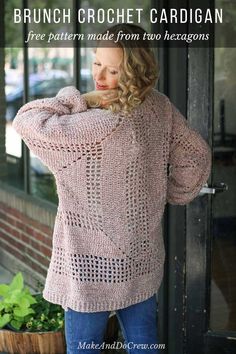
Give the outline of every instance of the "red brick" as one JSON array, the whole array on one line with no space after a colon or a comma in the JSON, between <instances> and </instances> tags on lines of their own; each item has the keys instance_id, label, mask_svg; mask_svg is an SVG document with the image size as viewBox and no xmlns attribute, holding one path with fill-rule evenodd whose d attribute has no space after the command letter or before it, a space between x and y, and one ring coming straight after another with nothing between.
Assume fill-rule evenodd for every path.
<instances>
[{"instance_id":1,"label":"red brick","mask_svg":"<svg viewBox=\"0 0 236 354\"><path fill-rule=\"evenodd\" d=\"M32 236L32 232L29 236L29 234L22 233L24 236L25 234L25 240L27 236L28 238L28 243L33 247L37 249L40 249L41 245L44 246L50 246L47 248L51 249L52 245L52 241L48 239L44 236L38 233L33 235L33 238Z\"/></svg>"},{"instance_id":2,"label":"red brick","mask_svg":"<svg viewBox=\"0 0 236 354\"><path fill-rule=\"evenodd\" d=\"M25 252L26 248L25 245L22 244L14 239L10 237L5 233L1 233L1 237L10 245L12 245L18 249L19 250Z\"/></svg>"},{"instance_id":3,"label":"red brick","mask_svg":"<svg viewBox=\"0 0 236 354\"><path fill-rule=\"evenodd\" d=\"M33 238L34 234L34 229L30 227L27 225L25 226L25 230L24 230L27 234L32 236Z\"/></svg>"},{"instance_id":4,"label":"red brick","mask_svg":"<svg viewBox=\"0 0 236 354\"><path fill-rule=\"evenodd\" d=\"M8 214L6 217L6 221L11 224L11 225L16 226L17 222L17 220L13 218L11 218Z\"/></svg>"},{"instance_id":5,"label":"red brick","mask_svg":"<svg viewBox=\"0 0 236 354\"><path fill-rule=\"evenodd\" d=\"M11 239L9 236L10 234L14 240L14 238L16 239L20 239L20 233L16 230L10 227L10 225L7 225L3 223L0 220L0 229L1 229L8 233L9 234L8 236L9 239Z\"/></svg>"},{"instance_id":6,"label":"red brick","mask_svg":"<svg viewBox=\"0 0 236 354\"><path fill-rule=\"evenodd\" d=\"M0 221L0 229L4 230L9 233L11 233L11 229L10 229L9 225L5 224L4 223Z\"/></svg>"},{"instance_id":7,"label":"red brick","mask_svg":"<svg viewBox=\"0 0 236 354\"><path fill-rule=\"evenodd\" d=\"M38 262L46 267L50 266L49 265L49 261L45 256L37 254L36 256L35 254L35 257Z\"/></svg>"},{"instance_id":8,"label":"red brick","mask_svg":"<svg viewBox=\"0 0 236 354\"><path fill-rule=\"evenodd\" d=\"M45 276L46 276L46 270L49 264L49 259L51 256L52 241L53 229L35 220L28 217L15 209L0 203L0 232L2 240L0 243L5 250L20 260L35 271ZM35 251L29 247L29 245L36 250ZM29 254L33 259L28 258ZM41 266L37 263L37 262L41 263ZM13 225L16 228L12 228ZM35 262L32 260L35 259ZM22 243L18 241L22 241Z\"/></svg>"},{"instance_id":9,"label":"red brick","mask_svg":"<svg viewBox=\"0 0 236 354\"><path fill-rule=\"evenodd\" d=\"M5 220L6 220L7 216L6 213L0 212L0 219Z\"/></svg>"},{"instance_id":10,"label":"red brick","mask_svg":"<svg viewBox=\"0 0 236 354\"><path fill-rule=\"evenodd\" d=\"M49 263L49 261L44 255L40 254L37 253L32 250L33 249L27 248L26 251L27 255L28 254L35 259L40 263L46 267L48 267Z\"/></svg>"},{"instance_id":11,"label":"red brick","mask_svg":"<svg viewBox=\"0 0 236 354\"><path fill-rule=\"evenodd\" d=\"M16 221L15 224L15 225L19 230L24 231L25 231L25 224L21 223L23 222Z\"/></svg>"},{"instance_id":12,"label":"red brick","mask_svg":"<svg viewBox=\"0 0 236 354\"><path fill-rule=\"evenodd\" d=\"M40 251L40 243L32 239L30 241L31 246L35 249L39 251Z\"/></svg>"},{"instance_id":13,"label":"red brick","mask_svg":"<svg viewBox=\"0 0 236 354\"><path fill-rule=\"evenodd\" d=\"M44 232L45 234L50 236L51 235L52 235L53 230L51 230L53 229L45 225L41 224L40 230Z\"/></svg>"},{"instance_id":14,"label":"red brick","mask_svg":"<svg viewBox=\"0 0 236 354\"><path fill-rule=\"evenodd\" d=\"M44 269L37 264L35 263L32 264L32 269L38 273L44 276L45 278L47 273L47 270Z\"/></svg>"},{"instance_id":15,"label":"red brick","mask_svg":"<svg viewBox=\"0 0 236 354\"><path fill-rule=\"evenodd\" d=\"M42 254L48 257L51 257L52 250L47 247L43 246L45 245L40 245L40 250Z\"/></svg>"},{"instance_id":16,"label":"red brick","mask_svg":"<svg viewBox=\"0 0 236 354\"><path fill-rule=\"evenodd\" d=\"M8 206L5 206L3 210L8 214L15 216L16 218L20 219L22 215L20 212L15 209Z\"/></svg>"},{"instance_id":17,"label":"red brick","mask_svg":"<svg viewBox=\"0 0 236 354\"><path fill-rule=\"evenodd\" d=\"M3 241L4 240L6 235L4 235L0 240L0 245L2 249L3 249L13 256L15 256L15 258L20 260L26 264L24 265L26 265L38 273L39 273L45 277L48 271L36 263L31 259L30 260L27 256L27 254L23 254L18 251L12 244L8 244ZM46 268L48 267L48 263L47 262Z\"/></svg>"},{"instance_id":18,"label":"red brick","mask_svg":"<svg viewBox=\"0 0 236 354\"><path fill-rule=\"evenodd\" d=\"M16 230L12 228L11 230L11 234L12 236L18 238L16 239L20 239L21 234L19 234L21 233Z\"/></svg>"},{"instance_id":19,"label":"red brick","mask_svg":"<svg viewBox=\"0 0 236 354\"><path fill-rule=\"evenodd\" d=\"M31 259L27 258L27 255L25 255L25 259L24 261L31 270L36 272L44 276L46 275L47 271L47 269L45 269Z\"/></svg>"},{"instance_id":20,"label":"red brick","mask_svg":"<svg viewBox=\"0 0 236 354\"><path fill-rule=\"evenodd\" d=\"M28 217L22 213L17 210L2 204L1 202L1 206L0 208L2 211L3 218L5 214L8 215L14 216L20 222L24 224L22 225L27 225L32 226L37 229L43 232L48 235L52 233L52 228L41 223L33 219Z\"/></svg>"},{"instance_id":21,"label":"red brick","mask_svg":"<svg viewBox=\"0 0 236 354\"><path fill-rule=\"evenodd\" d=\"M40 223L37 221L30 218L27 218L27 221L25 220L27 224L33 228L34 229L41 231L47 235L50 235L52 232L52 228L49 227L41 223Z\"/></svg>"},{"instance_id":22,"label":"red brick","mask_svg":"<svg viewBox=\"0 0 236 354\"><path fill-rule=\"evenodd\" d=\"M24 255L19 252L18 251L18 250L8 244L7 244L1 240L0 239L1 248L9 252L9 253L22 261L24 261Z\"/></svg>"},{"instance_id":23,"label":"red brick","mask_svg":"<svg viewBox=\"0 0 236 354\"><path fill-rule=\"evenodd\" d=\"M29 237L23 233L20 233L20 237L22 241L26 244L30 244L31 241Z\"/></svg>"},{"instance_id":24,"label":"red brick","mask_svg":"<svg viewBox=\"0 0 236 354\"><path fill-rule=\"evenodd\" d=\"M35 239L40 241L46 245L50 247L52 246L52 236L50 237L48 237L37 231L35 231L34 236L35 234Z\"/></svg>"},{"instance_id":25,"label":"red brick","mask_svg":"<svg viewBox=\"0 0 236 354\"><path fill-rule=\"evenodd\" d=\"M0 221L1 219L8 222L12 225L15 225L16 221L16 219L12 218L11 215L6 213L0 212Z\"/></svg>"},{"instance_id":26,"label":"red brick","mask_svg":"<svg viewBox=\"0 0 236 354\"><path fill-rule=\"evenodd\" d=\"M1 219L0 221L0 228L4 230L10 234L10 235L14 236L19 239L20 239L20 234L19 230L15 230L17 229L11 227L12 225L13 224L8 224L1 222Z\"/></svg>"}]
</instances>

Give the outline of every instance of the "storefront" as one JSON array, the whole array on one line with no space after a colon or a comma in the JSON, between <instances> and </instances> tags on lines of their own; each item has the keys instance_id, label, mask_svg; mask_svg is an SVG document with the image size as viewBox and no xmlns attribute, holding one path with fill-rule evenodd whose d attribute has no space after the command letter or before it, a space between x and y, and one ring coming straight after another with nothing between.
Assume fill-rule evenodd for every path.
<instances>
[{"instance_id":1,"label":"storefront","mask_svg":"<svg viewBox=\"0 0 236 354\"><path fill-rule=\"evenodd\" d=\"M166 94L187 118L193 128L199 131L212 148L213 156L212 172L205 195L197 198L186 206L166 206L165 217L163 221L166 252L165 277L158 296L159 302L159 322L160 342L166 344L165 354L209 354L234 353L236 348L236 267L235 263L236 249L235 237L236 219L236 124L235 116L236 108L235 94L236 90L236 49L227 43L228 34L222 29L220 33L216 31L215 36L220 36L222 46L217 48L171 47L163 46L157 50L160 69L160 76L158 89ZM11 127L16 112L23 103L36 98L55 95L60 87L74 84L84 92L93 89L90 67L92 58L87 48L7 48L1 49L0 62L0 155L0 258L3 265L14 272L20 269L26 274L27 282L36 287L37 280L44 281L51 252L52 230L57 207L57 198L54 180L50 172L26 147ZM22 29L22 33L15 33L13 28L7 25L8 3L3 1L0 4L0 13L6 13L5 28L0 28L0 35L23 36L25 25ZM230 22L235 23L236 14L231 7L233 1L215 0L215 7L223 8ZM165 1L145 1L138 5L145 8L162 6ZM214 8L214 1L206 0L204 6ZM191 6L192 1L181 1L183 7ZM80 3L70 1L72 7L80 8ZM172 0L167 4L174 7L176 1ZM22 6L27 7L27 2L22 0ZM232 37L234 35L236 28L232 26ZM158 30L153 23L152 31ZM131 4L127 0L127 8ZM5 66L5 81L3 74Z\"/></svg>"}]
</instances>

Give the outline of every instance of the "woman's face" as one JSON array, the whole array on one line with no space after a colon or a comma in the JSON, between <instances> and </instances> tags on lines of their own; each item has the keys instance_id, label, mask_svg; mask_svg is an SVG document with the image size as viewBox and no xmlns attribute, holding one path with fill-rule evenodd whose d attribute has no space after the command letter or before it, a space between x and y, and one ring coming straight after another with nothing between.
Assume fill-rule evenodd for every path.
<instances>
[{"instance_id":1,"label":"woman's face","mask_svg":"<svg viewBox=\"0 0 236 354\"><path fill-rule=\"evenodd\" d=\"M96 50L92 73L95 84L95 90L101 90L114 89L118 87L119 76L120 72L120 66L122 62L123 58L123 52L122 48L116 47L104 48L106 47L98 47Z\"/></svg>"}]
</instances>

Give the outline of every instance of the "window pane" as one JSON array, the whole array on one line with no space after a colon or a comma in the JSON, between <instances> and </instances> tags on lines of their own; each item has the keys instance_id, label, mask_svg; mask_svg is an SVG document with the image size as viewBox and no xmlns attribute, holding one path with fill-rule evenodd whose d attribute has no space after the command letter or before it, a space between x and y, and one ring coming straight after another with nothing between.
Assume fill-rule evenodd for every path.
<instances>
[{"instance_id":1,"label":"window pane","mask_svg":"<svg viewBox=\"0 0 236 354\"><path fill-rule=\"evenodd\" d=\"M73 48L47 47L45 48L39 47L37 48L29 48L28 51L29 95L28 100L30 101L47 97L54 97L60 89L66 86L74 85L73 74L73 57L74 53ZM57 197L54 177L47 167L30 151L29 157L30 193L35 196L53 202L57 203ZM29 24L28 31L33 30L31 31L42 33L49 33L55 29L64 31L66 30L61 23L62 28L60 29L56 26L52 24L46 24L42 21L38 24ZM72 0L66 2L62 0L58 0L54 6L46 0L41 0L37 2L37 8L42 8L40 9L58 7L67 8L72 7ZM34 4L29 1L29 7L34 9Z\"/></svg>"},{"instance_id":2,"label":"window pane","mask_svg":"<svg viewBox=\"0 0 236 354\"><path fill-rule=\"evenodd\" d=\"M29 101L30 101L47 97L54 97L60 89L66 86L74 85L73 74L73 48L29 48L28 56L29 58L28 66L29 70ZM30 151L30 190L32 195L48 200L52 202L57 202L56 188L54 178L46 166Z\"/></svg>"},{"instance_id":3,"label":"window pane","mask_svg":"<svg viewBox=\"0 0 236 354\"><path fill-rule=\"evenodd\" d=\"M11 1L5 2L4 22L0 22L4 27L4 32L1 27L1 33L5 33L6 43L11 43L11 48L1 48L0 59L1 92L0 115L1 122L0 127L0 169L1 171L0 176L1 180L20 189L24 189L24 183L23 176L24 170L23 165L22 142L19 136L12 127L12 122L19 108L22 104L22 97L20 93L23 81L23 52L21 48L16 48L22 38L21 33L22 26L18 25L17 29L20 30L17 37L16 35L16 29L11 18L14 5ZM19 6L21 6L21 2L19 0Z\"/></svg>"},{"instance_id":4,"label":"window pane","mask_svg":"<svg viewBox=\"0 0 236 354\"><path fill-rule=\"evenodd\" d=\"M6 169L4 174L1 174L1 179L11 185L20 189L24 189L24 165L22 147L22 140L12 127L12 122L18 110L23 105L23 50L19 48L6 48L2 50L1 75L4 78L3 83L5 94L4 100L5 106L1 104L1 115L3 116L5 122L4 127L1 125L1 135L4 136L4 148L1 152L1 161L3 157L6 162ZM21 39L22 41L22 31L19 31L17 38L17 43L15 42L16 34L16 29L13 28L12 23L9 19L9 17L12 12L12 8L13 4L10 2L5 2L5 19L4 23L7 43L18 44Z\"/></svg>"},{"instance_id":5,"label":"window pane","mask_svg":"<svg viewBox=\"0 0 236 354\"><path fill-rule=\"evenodd\" d=\"M92 73L93 53L93 49L84 47L80 49L80 60L81 64L80 73L80 86L79 88L82 94L83 93L88 92L94 90L94 85L92 77Z\"/></svg>"}]
</instances>

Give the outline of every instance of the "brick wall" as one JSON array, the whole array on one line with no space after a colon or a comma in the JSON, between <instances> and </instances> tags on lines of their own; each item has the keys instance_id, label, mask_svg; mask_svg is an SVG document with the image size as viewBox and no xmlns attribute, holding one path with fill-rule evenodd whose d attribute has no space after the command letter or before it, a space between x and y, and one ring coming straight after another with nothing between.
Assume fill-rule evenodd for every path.
<instances>
[{"instance_id":1,"label":"brick wall","mask_svg":"<svg viewBox=\"0 0 236 354\"><path fill-rule=\"evenodd\" d=\"M51 236L52 230L44 225L27 217L15 209L8 207L0 202L0 228L1 236L0 243L1 247L11 254L13 255L26 264L32 269L44 276L45 276L51 252Z\"/></svg>"},{"instance_id":2,"label":"brick wall","mask_svg":"<svg viewBox=\"0 0 236 354\"><path fill-rule=\"evenodd\" d=\"M55 214L55 207L47 210L44 205L38 205L30 198L26 198L22 195L17 195L17 193L11 192L6 188L0 190L0 263L15 274L19 270L23 272L26 282L32 287L36 289L38 282L44 283L51 255L52 237Z\"/></svg>"}]
</instances>

